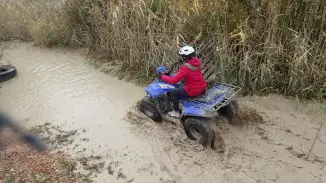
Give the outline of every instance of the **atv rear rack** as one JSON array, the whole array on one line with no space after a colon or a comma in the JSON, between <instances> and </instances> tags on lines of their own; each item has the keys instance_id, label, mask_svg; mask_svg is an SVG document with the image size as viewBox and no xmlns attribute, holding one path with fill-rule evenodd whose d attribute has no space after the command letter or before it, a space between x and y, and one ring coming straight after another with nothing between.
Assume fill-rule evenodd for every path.
<instances>
[{"instance_id":1,"label":"atv rear rack","mask_svg":"<svg viewBox=\"0 0 326 183\"><path fill-rule=\"evenodd\" d=\"M215 112L219 110L223 107L229 104L230 102L234 97L234 96L238 94L241 89L240 87L236 86L230 84L217 82L214 86L213 88L217 86L222 86L220 85L227 87L218 95L214 96L214 99L212 100L216 100L216 98L222 96L220 95L224 95L224 97L223 99L211 104L204 103L200 102L200 106L195 104L196 107L203 108L212 112Z\"/></svg>"},{"instance_id":2,"label":"atv rear rack","mask_svg":"<svg viewBox=\"0 0 326 183\"><path fill-rule=\"evenodd\" d=\"M234 97L236 95L240 92L241 88L240 87L225 83L216 83L218 84L226 86L230 88L229 91L225 92L225 96L224 99L220 102L214 103L213 106L213 110L217 111L221 108L229 104L230 102Z\"/></svg>"}]
</instances>

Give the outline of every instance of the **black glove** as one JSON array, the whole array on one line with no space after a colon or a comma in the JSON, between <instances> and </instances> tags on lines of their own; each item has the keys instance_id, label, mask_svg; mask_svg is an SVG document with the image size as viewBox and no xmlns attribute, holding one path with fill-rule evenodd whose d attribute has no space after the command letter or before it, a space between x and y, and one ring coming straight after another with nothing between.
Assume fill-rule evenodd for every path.
<instances>
[{"instance_id":1,"label":"black glove","mask_svg":"<svg viewBox=\"0 0 326 183\"><path fill-rule=\"evenodd\" d=\"M170 71L167 71L163 74L169 76L170 76Z\"/></svg>"},{"instance_id":2,"label":"black glove","mask_svg":"<svg viewBox=\"0 0 326 183\"><path fill-rule=\"evenodd\" d=\"M159 79L161 79L164 74L164 73L161 72L159 73L158 74Z\"/></svg>"}]
</instances>

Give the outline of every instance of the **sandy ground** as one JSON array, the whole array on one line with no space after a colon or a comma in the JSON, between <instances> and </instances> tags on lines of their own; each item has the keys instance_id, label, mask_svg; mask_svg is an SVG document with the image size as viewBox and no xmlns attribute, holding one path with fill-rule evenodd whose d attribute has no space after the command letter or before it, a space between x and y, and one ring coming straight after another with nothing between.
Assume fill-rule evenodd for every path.
<instances>
[{"instance_id":1,"label":"sandy ground","mask_svg":"<svg viewBox=\"0 0 326 183\"><path fill-rule=\"evenodd\" d=\"M326 117L326 105L315 103L301 103L278 96L240 98L239 103L242 109L242 118L245 125L230 125L222 118L217 121L216 131L220 134L218 144L224 148L224 153L204 148L188 139L182 129L169 123L156 124L135 110L135 105L145 94L142 88L116 79L88 66L89 61L84 56L85 50L77 51L62 49L50 49L34 47L31 43L8 43L4 53L3 61L11 63L17 67L19 72L17 77L1 85L0 94L0 109L6 111L28 128L38 125L60 126L60 130L56 129L52 131L41 128L41 134L49 140L62 136L61 132L69 132L77 130L77 134L58 146L54 144L53 148L61 150L72 155L79 163L81 172L89 170L88 162L82 159L89 156L98 160L95 182L183 183L197 183L225 182L229 183L272 182L298 183L317 182L326 182L326 124L324 125Z\"/></svg>"}]
</instances>

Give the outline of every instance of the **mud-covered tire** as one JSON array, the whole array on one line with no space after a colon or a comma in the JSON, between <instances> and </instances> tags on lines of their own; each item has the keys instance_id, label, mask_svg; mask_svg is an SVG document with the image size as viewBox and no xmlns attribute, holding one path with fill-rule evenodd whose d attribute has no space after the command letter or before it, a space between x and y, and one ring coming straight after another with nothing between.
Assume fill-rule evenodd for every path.
<instances>
[{"instance_id":1,"label":"mud-covered tire","mask_svg":"<svg viewBox=\"0 0 326 183\"><path fill-rule=\"evenodd\" d=\"M238 103L234 100L232 100L227 106L223 107L219 110L219 114L222 116L226 117L229 123L232 124L233 124L234 121L237 116L238 108Z\"/></svg>"},{"instance_id":2,"label":"mud-covered tire","mask_svg":"<svg viewBox=\"0 0 326 183\"><path fill-rule=\"evenodd\" d=\"M10 65L2 65L4 66L0 66L0 83L3 82L7 81L13 78L17 75L17 71L15 67Z\"/></svg>"},{"instance_id":3,"label":"mud-covered tire","mask_svg":"<svg viewBox=\"0 0 326 183\"><path fill-rule=\"evenodd\" d=\"M197 141L205 147L207 147L208 144L213 141L214 137L214 132L209 123L204 119L192 117L185 119L184 124L184 129L186 134L188 138L192 140Z\"/></svg>"},{"instance_id":4,"label":"mud-covered tire","mask_svg":"<svg viewBox=\"0 0 326 183\"><path fill-rule=\"evenodd\" d=\"M141 101L139 106L139 110L147 116L151 118L153 121L158 123L162 122L162 118L152 98L148 96L145 96Z\"/></svg>"}]
</instances>

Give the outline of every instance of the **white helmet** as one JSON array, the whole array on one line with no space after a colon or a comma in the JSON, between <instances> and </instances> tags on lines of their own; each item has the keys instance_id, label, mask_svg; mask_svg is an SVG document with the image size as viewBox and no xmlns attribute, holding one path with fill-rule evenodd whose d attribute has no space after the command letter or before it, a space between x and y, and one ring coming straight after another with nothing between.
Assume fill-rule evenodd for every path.
<instances>
[{"instance_id":1,"label":"white helmet","mask_svg":"<svg viewBox=\"0 0 326 183\"><path fill-rule=\"evenodd\" d=\"M185 46L181 47L179 51L179 55L184 56L188 56L195 53L195 49L193 47L189 46Z\"/></svg>"}]
</instances>

